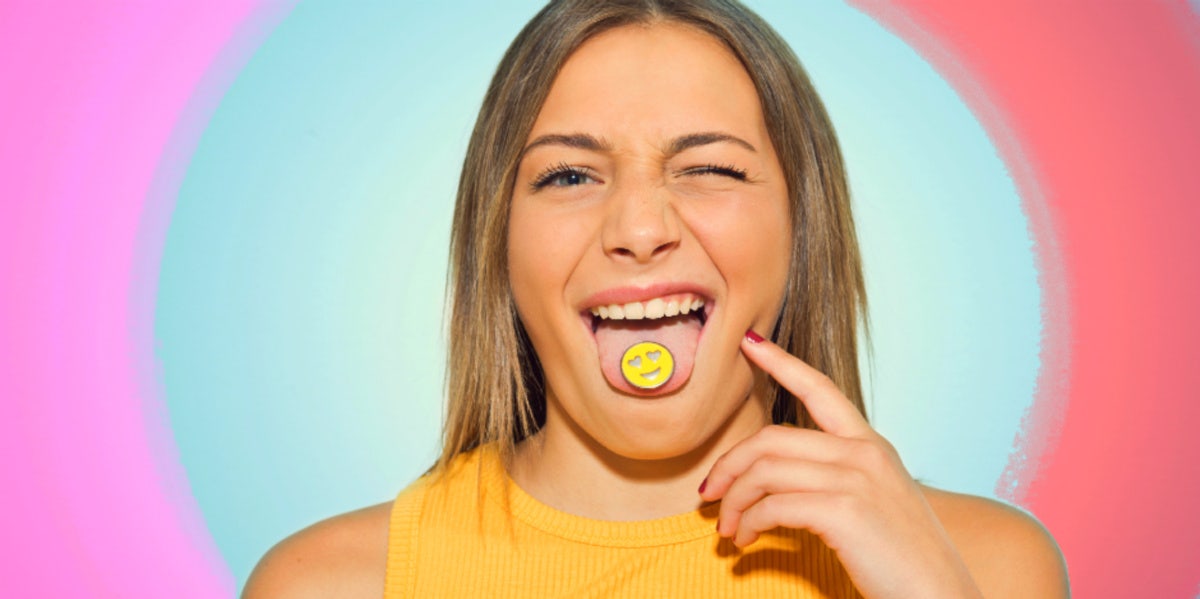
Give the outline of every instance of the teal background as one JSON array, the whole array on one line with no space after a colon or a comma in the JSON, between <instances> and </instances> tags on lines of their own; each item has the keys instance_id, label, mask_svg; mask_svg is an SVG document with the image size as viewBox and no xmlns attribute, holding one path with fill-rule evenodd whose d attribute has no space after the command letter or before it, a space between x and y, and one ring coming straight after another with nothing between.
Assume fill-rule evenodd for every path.
<instances>
[{"instance_id":1,"label":"teal background","mask_svg":"<svg viewBox=\"0 0 1200 599\"><path fill-rule=\"evenodd\" d=\"M196 149L171 220L162 261L155 334L175 439L207 526L240 585L263 552L282 537L321 518L388 499L433 462L441 423L444 341L442 312L447 240L455 188L469 132L490 75L509 41L540 6L540 2L442 3L434 6L312 0L300 3L262 46L227 92ZM1032 239L1015 188L983 130L952 89L911 49L862 13L836 3L747 2L790 40L828 106L846 153L867 274L876 359L864 362L871 420L898 448L911 474L935 486L992 497L1033 393L1041 328Z\"/></svg>"}]
</instances>

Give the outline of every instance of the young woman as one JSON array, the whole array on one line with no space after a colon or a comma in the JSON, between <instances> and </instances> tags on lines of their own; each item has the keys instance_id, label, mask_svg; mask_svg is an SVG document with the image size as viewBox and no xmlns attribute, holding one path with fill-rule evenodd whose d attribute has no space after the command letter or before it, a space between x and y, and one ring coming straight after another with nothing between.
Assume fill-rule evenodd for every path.
<instances>
[{"instance_id":1,"label":"young woman","mask_svg":"<svg viewBox=\"0 0 1200 599\"><path fill-rule=\"evenodd\" d=\"M929 488L913 481L892 446L869 426L864 414L855 343L866 301L845 176L834 132L815 92L787 45L759 17L732 1L596 1L553 1L528 24L505 54L484 101L461 176L453 233L449 404L443 455L431 471L390 502L327 520L284 540L265 556L246 587L246 597L618 596L983 597L1067 597L1065 566L1052 537L1030 516L998 502Z\"/></svg>"}]
</instances>

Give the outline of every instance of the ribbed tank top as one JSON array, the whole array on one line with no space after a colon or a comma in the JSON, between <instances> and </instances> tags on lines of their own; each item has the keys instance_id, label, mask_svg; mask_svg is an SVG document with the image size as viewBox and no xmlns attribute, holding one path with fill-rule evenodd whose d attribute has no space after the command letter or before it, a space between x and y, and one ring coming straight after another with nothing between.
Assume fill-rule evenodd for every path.
<instances>
[{"instance_id":1,"label":"ribbed tank top","mask_svg":"<svg viewBox=\"0 0 1200 599\"><path fill-rule=\"evenodd\" d=\"M398 494L390 518L385 598L438 597L735 597L860 598L834 552L816 536L806 531L780 528L763 535L756 543L742 551L715 533L718 504L708 504L698 510L655 520L628 522L600 521L568 514L544 505L523 491L509 478L494 447L486 446L458 457L441 477L426 475Z\"/></svg>"}]
</instances>

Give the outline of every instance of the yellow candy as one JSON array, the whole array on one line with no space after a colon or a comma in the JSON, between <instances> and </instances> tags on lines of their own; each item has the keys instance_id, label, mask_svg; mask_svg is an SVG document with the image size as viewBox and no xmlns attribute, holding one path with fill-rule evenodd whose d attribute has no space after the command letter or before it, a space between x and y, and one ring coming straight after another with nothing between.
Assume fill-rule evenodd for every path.
<instances>
[{"instance_id":1,"label":"yellow candy","mask_svg":"<svg viewBox=\"0 0 1200 599\"><path fill-rule=\"evenodd\" d=\"M658 388L667 382L673 373L674 369L674 362L672 354L662 345L654 342L644 341L636 344L627 349L622 357L621 368L624 378L635 387L648 390Z\"/></svg>"}]
</instances>

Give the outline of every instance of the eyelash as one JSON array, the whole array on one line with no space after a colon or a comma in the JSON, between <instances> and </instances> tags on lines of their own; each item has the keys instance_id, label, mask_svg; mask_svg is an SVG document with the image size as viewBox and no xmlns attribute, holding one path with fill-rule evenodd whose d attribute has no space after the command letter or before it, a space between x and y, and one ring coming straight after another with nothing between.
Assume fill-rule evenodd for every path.
<instances>
[{"instance_id":1,"label":"eyelash","mask_svg":"<svg viewBox=\"0 0 1200 599\"><path fill-rule=\"evenodd\" d=\"M548 168L536 177L530 187L536 191L548 186L559 177L570 175L576 175L582 177L592 177L592 170L585 167L574 167L564 163L559 163Z\"/></svg>"},{"instance_id":2,"label":"eyelash","mask_svg":"<svg viewBox=\"0 0 1200 599\"><path fill-rule=\"evenodd\" d=\"M548 186L557 179L563 176L574 175L592 178L592 170L585 167L573 167L563 162L550 167L537 176L531 185L532 190L536 191ZM694 174L713 174L725 176L741 181L747 181L747 172L729 164L721 165L711 164L684 169L681 174L689 175Z\"/></svg>"},{"instance_id":3,"label":"eyelash","mask_svg":"<svg viewBox=\"0 0 1200 599\"><path fill-rule=\"evenodd\" d=\"M683 174L714 174L726 176L742 181L747 181L747 173L744 169L740 169L730 164L722 165L709 164L683 170Z\"/></svg>"}]
</instances>

